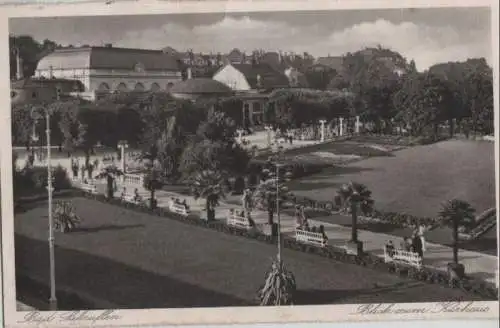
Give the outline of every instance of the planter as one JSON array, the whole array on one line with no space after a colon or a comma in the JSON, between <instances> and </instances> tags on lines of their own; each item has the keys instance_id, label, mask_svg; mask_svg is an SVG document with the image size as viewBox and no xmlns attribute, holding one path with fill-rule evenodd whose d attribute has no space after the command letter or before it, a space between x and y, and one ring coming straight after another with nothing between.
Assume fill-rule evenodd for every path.
<instances>
[{"instance_id":1,"label":"planter","mask_svg":"<svg viewBox=\"0 0 500 328\"><path fill-rule=\"evenodd\" d=\"M346 244L345 249L347 254L358 256L361 256L363 253L363 243L360 241L347 241Z\"/></svg>"},{"instance_id":2,"label":"planter","mask_svg":"<svg viewBox=\"0 0 500 328\"><path fill-rule=\"evenodd\" d=\"M456 280L462 280L465 276L465 268L463 264L459 263L448 263L447 266L447 270L449 278L451 281Z\"/></svg>"}]
</instances>

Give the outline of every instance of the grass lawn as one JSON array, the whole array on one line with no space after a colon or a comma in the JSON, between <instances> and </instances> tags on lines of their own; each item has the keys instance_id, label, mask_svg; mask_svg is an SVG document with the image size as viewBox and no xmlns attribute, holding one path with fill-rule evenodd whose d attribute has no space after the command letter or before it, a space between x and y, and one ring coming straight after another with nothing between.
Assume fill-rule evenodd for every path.
<instances>
[{"instance_id":1,"label":"grass lawn","mask_svg":"<svg viewBox=\"0 0 500 328\"><path fill-rule=\"evenodd\" d=\"M130 308L232 306L255 304L256 291L260 286L276 252L275 246L198 227L151 215L136 213L119 207L81 198L74 198L74 203L80 216L84 219L82 227L77 231L67 234L56 233L56 261L57 280L59 288L71 289L94 301L94 307L101 307ZM334 262L327 259L286 249L283 253L283 259L296 276L299 292L297 296L297 304L308 304L402 302L433 302L454 299L477 299L460 291L400 278L393 275L357 266ZM16 269L18 274L30 276L42 281L48 281L48 263L46 203L40 201L15 217L15 229ZM21 293L29 293L29 286L22 285L17 290Z\"/></svg>"},{"instance_id":2,"label":"grass lawn","mask_svg":"<svg viewBox=\"0 0 500 328\"><path fill-rule=\"evenodd\" d=\"M290 182L290 188L294 193L318 200L332 200L338 188L343 184L350 181L354 181L365 184L372 190L376 208L387 211L404 212L420 216L435 216L441 208L442 202L454 198L458 198L469 202L477 209L478 213L495 206L494 144L490 142L477 141L449 140L430 145L412 147L392 153L394 157L373 157L343 166L327 169L320 173Z\"/></svg>"}]
</instances>

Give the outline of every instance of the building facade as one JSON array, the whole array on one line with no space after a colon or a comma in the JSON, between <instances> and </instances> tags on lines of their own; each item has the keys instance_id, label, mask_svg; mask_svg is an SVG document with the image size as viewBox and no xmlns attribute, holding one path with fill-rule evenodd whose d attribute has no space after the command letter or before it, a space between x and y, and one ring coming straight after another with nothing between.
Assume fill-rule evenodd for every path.
<instances>
[{"instance_id":1,"label":"building facade","mask_svg":"<svg viewBox=\"0 0 500 328\"><path fill-rule=\"evenodd\" d=\"M174 84L182 79L182 65L174 55L158 50L152 50L117 48L108 46L104 47L87 47L58 49L40 60L35 73L35 77L49 79L53 78L77 80L82 83L86 92L155 91L168 91Z\"/></svg>"}]
</instances>

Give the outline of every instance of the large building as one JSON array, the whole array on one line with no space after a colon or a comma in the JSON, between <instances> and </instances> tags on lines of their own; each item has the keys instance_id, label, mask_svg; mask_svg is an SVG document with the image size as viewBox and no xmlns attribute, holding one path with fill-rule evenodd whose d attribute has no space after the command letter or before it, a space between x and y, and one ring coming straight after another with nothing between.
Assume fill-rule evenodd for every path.
<instances>
[{"instance_id":1,"label":"large building","mask_svg":"<svg viewBox=\"0 0 500 328\"><path fill-rule=\"evenodd\" d=\"M117 48L108 45L104 47L61 48L56 50L39 61L35 74L37 78L43 77L47 79L53 78L78 80L82 83L86 92L144 91L168 91L174 84L182 79L182 64L174 55L158 50L152 50Z\"/></svg>"},{"instance_id":2,"label":"large building","mask_svg":"<svg viewBox=\"0 0 500 328\"><path fill-rule=\"evenodd\" d=\"M241 124L245 127L262 127L268 120L269 115L268 111L273 107L269 102L269 94L272 90L284 88L288 88L290 84L289 80L285 74L276 70L266 63L260 63L258 64L228 64L224 66L214 75L213 79L224 84L233 90L238 98L242 100L242 120Z\"/></svg>"}]
</instances>

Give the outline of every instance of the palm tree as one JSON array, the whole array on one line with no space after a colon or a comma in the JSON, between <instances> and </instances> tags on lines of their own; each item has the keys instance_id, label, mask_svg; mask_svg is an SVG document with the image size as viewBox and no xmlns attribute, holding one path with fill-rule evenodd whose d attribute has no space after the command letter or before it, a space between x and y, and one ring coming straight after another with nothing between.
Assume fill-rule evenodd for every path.
<instances>
[{"instance_id":1,"label":"palm tree","mask_svg":"<svg viewBox=\"0 0 500 328\"><path fill-rule=\"evenodd\" d=\"M159 174L157 169L152 166L148 168L144 178L144 187L145 189L150 191L150 203L149 205L152 210L156 207L155 192L162 187L162 182L159 178Z\"/></svg>"},{"instance_id":2,"label":"palm tree","mask_svg":"<svg viewBox=\"0 0 500 328\"><path fill-rule=\"evenodd\" d=\"M106 178L107 185L106 192L106 196L108 199L112 199L114 195L114 183L116 179L118 176L122 176L124 173L114 165L110 165L112 166L107 166L103 168L101 172L94 178L98 179L102 179Z\"/></svg>"},{"instance_id":3,"label":"palm tree","mask_svg":"<svg viewBox=\"0 0 500 328\"><path fill-rule=\"evenodd\" d=\"M271 270L266 275L266 280L264 286L259 290L258 294L261 306L274 305L292 305L295 291L296 291L296 282L293 273L287 270L284 266L282 261L273 261Z\"/></svg>"},{"instance_id":4,"label":"palm tree","mask_svg":"<svg viewBox=\"0 0 500 328\"><path fill-rule=\"evenodd\" d=\"M215 209L219 204L219 200L225 197L226 192L224 183L225 181L226 175L219 171L207 169L200 172L196 172L189 178L189 182L192 194L194 195L195 199L202 198L206 199L207 220L211 221L215 219Z\"/></svg>"},{"instance_id":5,"label":"palm tree","mask_svg":"<svg viewBox=\"0 0 500 328\"><path fill-rule=\"evenodd\" d=\"M53 211L53 216L55 224L55 228L60 230L65 233L76 227L81 221L80 217L76 213L75 209L73 205L70 201L59 201L61 202L56 202Z\"/></svg>"},{"instance_id":6,"label":"palm tree","mask_svg":"<svg viewBox=\"0 0 500 328\"><path fill-rule=\"evenodd\" d=\"M453 249L453 263L458 266L458 248L459 238L458 234L460 226L471 226L475 221L475 210L468 202L456 199L452 199L445 203L439 213L439 217L441 218L442 222L452 227Z\"/></svg>"},{"instance_id":7,"label":"palm tree","mask_svg":"<svg viewBox=\"0 0 500 328\"><path fill-rule=\"evenodd\" d=\"M343 185L338 191L338 195L340 198L343 209L348 212L350 211L352 218L352 223L351 238L350 242L354 243L358 245L358 251L362 251L361 244L358 240L357 225L357 221L358 207L362 213L366 215L371 213L373 210L374 201L371 197L371 191L367 189L365 185L353 182Z\"/></svg>"}]
</instances>

